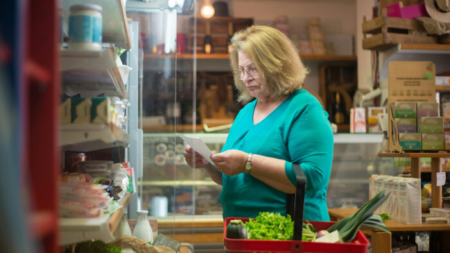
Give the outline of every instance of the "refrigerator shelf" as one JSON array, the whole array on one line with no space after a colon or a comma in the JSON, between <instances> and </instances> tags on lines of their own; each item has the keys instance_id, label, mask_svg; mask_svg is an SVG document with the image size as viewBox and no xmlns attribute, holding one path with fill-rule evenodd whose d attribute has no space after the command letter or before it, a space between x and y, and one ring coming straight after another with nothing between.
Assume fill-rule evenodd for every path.
<instances>
[{"instance_id":1,"label":"refrigerator shelf","mask_svg":"<svg viewBox=\"0 0 450 253\"><path fill-rule=\"evenodd\" d=\"M85 51L65 49L61 50L61 65L63 90L66 95L73 96L79 94L83 97L110 96L118 96L124 99L128 98L127 90L123 81L119 68L116 63L113 48L109 47L98 51Z\"/></svg>"},{"instance_id":2,"label":"refrigerator shelf","mask_svg":"<svg viewBox=\"0 0 450 253\"><path fill-rule=\"evenodd\" d=\"M91 240L101 240L108 242L115 239L113 234L123 216L123 208L120 208L112 214L97 218L59 218L60 236L59 245L65 245ZM130 203L131 197L131 193L127 193L120 201L121 206L126 207Z\"/></svg>"},{"instance_id":3,"label":"refrigerator shelf","mask_svg":"<svg viewBox=\"0 0 450 253\"><path fill-rule=\"evenodd\" d=\"M60 142L62 150L71 151L87 152L92 151L121 146L124 147L128 147L130 142L129 139L129 135L122 129L113 124L94 124L91 123L87 124L73 124L61 125L61 140Z\"/></svg>"},{"instance_id":4,"label":"refrigerator shelf","mask_svg":"<svg viewBox=\"0 0 450 253\"><path fill-rule=\"evenodd\" d=\"M127 51L131 49L131 42L127 18L125 7L122 3L122 0L66 0L62 1L63 13L65 22L68 24L68 18L70 14L70 6L77 4L93 4L98 5L102 7L102 19L103 23L102 30L102 41L108 43L112 43L119 47L126 49Z\"/></svg>"}]
</instances>

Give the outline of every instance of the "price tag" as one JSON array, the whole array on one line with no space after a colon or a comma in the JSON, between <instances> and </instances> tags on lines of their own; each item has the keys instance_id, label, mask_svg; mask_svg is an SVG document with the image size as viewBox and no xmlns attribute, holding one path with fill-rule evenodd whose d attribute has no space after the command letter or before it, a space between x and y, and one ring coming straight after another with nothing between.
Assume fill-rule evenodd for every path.
<instances>
[{"instance_id":1,"label":"price tag","mask_svg":"<svg viewBox=\"0 0 450 253\"><path fill-rule=\"evenodd\" d=\"M436 176L437 180L436 184L437 186L441 186L445 184L446 180L446 173L444 172L438 172Z\"/></svg>"}]
</instances>

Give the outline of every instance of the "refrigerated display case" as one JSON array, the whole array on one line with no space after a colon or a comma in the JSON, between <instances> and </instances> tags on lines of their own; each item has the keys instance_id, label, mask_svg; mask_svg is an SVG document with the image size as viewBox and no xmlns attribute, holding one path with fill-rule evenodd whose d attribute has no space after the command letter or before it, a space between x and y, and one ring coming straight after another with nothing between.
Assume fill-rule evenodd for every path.
<instances>
[{"instance_id":1,"label":"refrigerated display case","mask_svg":"<svg viewBox=\"0 0 450 253\"><path fill-rule=\"evenodd\" d=\"M222 186L215 184L204 169L192 169L186 163L182 154L183 139L171 133L144 133L144 145L143 150L144 154L143 167L144 172L143 179L139 184L142 188L142 207L147 209L158 217L158 212L154 211L152 199L156 196L165 196L169 201L167 207L167 216L188 215L195 215L199 218L216 217L221 215L222 209L218 201ZM382 150L382 134L334 134L334 149L332 171L328 187L327 202L329 208L341 208L360 207L369 200L369 177L373 174L379 173L393 175L401 172L401 168L395 166L392 159L380 158L376 155ZM220 152L227 138L227 133L197 133L185 135L201 138L213 152ZM178 208L174 208L174 204L178 204ZM174 187L180 190L174 192Z\"/></svg>"}]
</instances>

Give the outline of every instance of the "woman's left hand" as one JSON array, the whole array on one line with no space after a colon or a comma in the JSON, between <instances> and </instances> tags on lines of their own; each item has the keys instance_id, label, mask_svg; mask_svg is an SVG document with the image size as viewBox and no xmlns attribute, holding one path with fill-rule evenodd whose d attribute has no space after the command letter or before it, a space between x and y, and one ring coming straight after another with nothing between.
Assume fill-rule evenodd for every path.
<instances>
[{"instance_id":1,"label":"woman's left hand","mask_svg":"<svg viewBox=\"0 0 450 253\"><path fill-rule=\"evenodd\" d=\"M218 170L229 176L237 175L241 173L245 173L245 165L247 161L248 154L244 152L237 150L229 150L218 154L214 154L210 157L216 166Z\"/></svg>"}]
</instances>

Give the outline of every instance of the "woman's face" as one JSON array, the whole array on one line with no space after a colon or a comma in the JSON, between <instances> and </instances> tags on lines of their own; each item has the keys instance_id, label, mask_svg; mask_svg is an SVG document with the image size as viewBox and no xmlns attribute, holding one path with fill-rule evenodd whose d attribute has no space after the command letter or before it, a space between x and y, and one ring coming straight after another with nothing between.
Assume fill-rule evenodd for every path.
<instances>
[{"instance_id":1,"label":"woman's face","mask_svg":"<svg viewBox=\"0 0 450 253\"><path fill-rule=\"evenodd\" d=\"M240 74L240 78L245 85L250 95L259 99L266 99L270 98L270 94L267 89L262 86L262 81L258 72L255 65L250 57L246 53L242 51L238 51L238 66Z\"/></svg>"}]
</instances>

